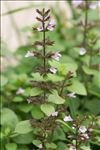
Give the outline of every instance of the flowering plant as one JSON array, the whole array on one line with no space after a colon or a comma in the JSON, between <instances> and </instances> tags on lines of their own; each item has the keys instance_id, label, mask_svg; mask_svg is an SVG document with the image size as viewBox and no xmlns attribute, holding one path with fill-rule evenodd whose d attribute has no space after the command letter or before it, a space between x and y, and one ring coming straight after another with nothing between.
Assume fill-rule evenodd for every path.
<instances>
[{"instance_id":1,"label":"flowering plant","mask_svg":"<svg viewBox=\"0 0 100 150\"><path fill-rule=\"evenodd\" d=\"M98 47L98 40L97 31L93 30L91 33L92 28L95 27L95 23L92 23L91 18L88 22L88 11L92 11L94 12L97 7L98 9L98 3L93 3L85 1L73 1L72 4L73 9L75 12L75 17L76 22L72 23L75 25L71 29L67 28L63 31L60 25L59 15L55 15L58 20L51 19L50 13L50 9L46 10L47 9L35 9L38 15L36 18L40 25L33 27L34 36L31 40L36 40L33 45L24 46L20 48L23 56L22 59L19 57L18 58L20 63L18 65L15 69L13 68L14 73L13 74L8 70L9 80L8 82L3 76L2 95L3 103L4 107L2 110L2 124L1 122L2 130L1 138L3 146L7 150L50 150L63 150L87 150L94 149L94 144L98 149L99 145L99 133L100 135L99 128L100 123L98 116L96 117L100 112L97 108L99 104L98 97L100 97L98 90L99 85L97 80L98 76L98 56L97 56L99 48ZM58 22L60 29L57 25L57 31L54 30ZM58 35L58 32L61 37L59 38L53 35ZM58 39L60 44L58 44L55 46ZM78 14L82 11L82 16ZM52 41L56 39L56 42ZM16 55L18 56L20 52ZM24 71L27 75L23 73ZM66 39L66 35L68 36ZM91 105L91 101L93 102ZM61 45L62 47L58 46Z\"/></svg>"}]
</instances>

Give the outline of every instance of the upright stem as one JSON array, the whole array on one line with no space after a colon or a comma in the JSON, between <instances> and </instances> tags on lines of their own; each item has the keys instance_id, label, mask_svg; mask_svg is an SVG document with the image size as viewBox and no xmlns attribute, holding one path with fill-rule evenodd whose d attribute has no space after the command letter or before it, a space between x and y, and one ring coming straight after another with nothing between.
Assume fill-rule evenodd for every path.
<instances>
[{"instance_id":1,"label":"upright stem","mask_svg":"<svg viewBox=\"0 0 100 150\"><path fill-rule=\"evenodd\" d=\"M88 18L88 9L87 11L88 6L88 2L89 1L85 0L85 19L84 32L84 38L83 43L85 48L86 48L86 44L87 36L87 30Z\"/></svg>"},{"instance_id":2,"label":"upright stem","mask_svg":"<svg viewBox=\"0 0 100 150\"><path fill-rule=\"evenodd\" d=\"M63 81L60 93L59 95L62 96L64 88L64 86L66 82L68 76L66 75L65 79Z\"/></svg>"},{"instance_id":3,"label":"upright stem","mask_svg":"<svg viewBox=\"0 0 100 150\"><path fill-rule=\"evenodd\" d=\"M43 25L42 23L43 27L43 51L44 63L43 68L44 66L44 76L46 73L46 61L45 54L46 56L45 47L45 24L44 19L45 17L44 16L45 10L43 8ZM44 100L45 102L46 95L45 88L44 91Z\"/></svg>"}]
</instances>

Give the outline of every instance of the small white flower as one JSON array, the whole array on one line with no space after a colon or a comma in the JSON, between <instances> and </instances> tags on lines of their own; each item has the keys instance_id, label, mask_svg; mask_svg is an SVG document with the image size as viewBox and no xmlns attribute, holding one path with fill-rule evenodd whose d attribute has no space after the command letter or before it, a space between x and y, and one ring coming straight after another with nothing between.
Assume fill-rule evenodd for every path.
<instances>
[{"instance_id":1,"label":"small white flower","mask_svg":"<svg viewBox=\"0 0 100 150\"><path fill-rule=\"evenodd\" d=\"M43 147L41 143L38 147L38 148L42 149Z\"/></svg>"},{"instance_id":2,"label":"small white flower","mask_svg":"<svg viewBox=\"0 0 100 150\"><path fill-rule=\"evenodd\" d=\"M73 0L72 3L75 7L79 6L83 1L84 0Z\"/></svg>"},{"instance_id":3,"label":"small white flower","mask_svg":"<svg viewBox=\"0 0 100 150\"><path fill-rule=\"evenodd\" d=\"M74 145L70 145L70 146L69 150L76 150L76 147Z\"/></svg>"},{"instance_id":4,"label":"small white flower","mask_svg":"<svg viewBox=\"0 0 100 150\"><path fill-rule=\"evenodd\" d=\"M58 116L58 112L56 112L58 111L54 112L50 115L52 116L55 117L53 116Z\"/></svg>"},{"instance_id":5,"label":"small white flower","mask_svg":"<svg viewBox=\"0 0 100 150\"><path fill-rule=\"evenodd\" d=\"M54 75L57 71L57 69L53 67L51 67L50 69L50 73L51 71Z\"/></svg>"},{"instance_id":6,"label":"small white flower","mask_svg":"<svg viewBox=\"0 0 100 150\"><path fill-rule=\"evenodd\" d=\"M49 23L47 27L47 28L49 31L53 31L55 27L56 23L54 19L52 19Z\"/></svg>"},{"instance_id":7,"label":"small white flower","mask_svg":"<svg viewBox=\"0 0 100 150\"><path fill-rule=\"evenodd\" d=\"M85 133L87 130L88 129L84 126L82 124L79 128L79 130L81 133Z\"/></svg>"},{"instance_id":8,"label":"small white flower","mask_svg":"<svg viewBox=\"0 0 100 150\"><path fill-rule=\"evenodd\" d=\"M43 31L43 27L41 26L36 28L38 29L36 30L40 31Z\"/></svg>"},{"instance_id":9,"label":"small white flower","mask_svg":"<svg viewBox=\"0 0 100 150\"><path fill-rule=\"evenodd\" d=\"M28 104L29 104L33 101L31 99L27 99Z\"/></svg>"},{"instance_id":10,"label":"small white flower","mask_svg":"<svg viewBox=\"0 0 100 150\"><path fill-rule=\"evenodd\" d=\"M59 61L59 60L61 56L62 55L58 52L55 52L51 57L56 60Z\"/></svg>"},{"instance_id":11,"label":"small white flower","mask_svg":"<svg viewBox=\"0 0 100 150\"><path fill-rule=\"evenodd\" d=\"M86 49L84 48L80 48L80 55L85 55L86 53Z\"/></svg>"},{"instance_id":12,"label":"small white flower","mask_svg":"<svg viewBox=\"0 0 100 150\"><path fill-rule=\"evenodd\" d=\"M30 51L28 51L25 56L26 58L29 57L33 57L34 55L34 53Z\"/></svg>"},{"instance_id":13,"label":"small white flower","mask_svg":"<svg viewBox=\"0 0 100 150\"><path fill-rule=\"evenodd\" d=\"M17 91L16 94L16 95L23 94L24 93L24 89L20 87Z\"/></svg>"},{"instance_id":14,"label":"small white flower","mask_svg":"<svg viewBox=\"0 0 100 150\"><path fill-rule=\"evenodd\" d=\"M43 48L43 46L42 45L38 45L36 46L38 50L42 50Z\"/></svg>"},{"instance_id":15,"label":"small white flower","mask_svg":"<svg viewBox=\"0 0 100 150\"><path fill-rule=\"evenodd\" d=\"M69 116L65 116L64 119L65 122L68 122L73 121L73 120L70 115Z\"/></svg>"},{"instance_id":16,"label":"small white flower","mask_svg":"<svg viewBox=\"0 0 100 150\"><path fill-rule=\"evenodd\" d=\"M70 92L72 93L67 94L67 96L72 98L76 98L75 92Z\"/></svg>"},{"instance_id":17,"label":"small white flower","mask_svg":"<svg viewBox=\"0 0 100 150\"><path fill-rule=\"evenodd\" d=\"M82 135L85 139L89 139L89 135L86 133Z\"/></svg>"}]
</instances>

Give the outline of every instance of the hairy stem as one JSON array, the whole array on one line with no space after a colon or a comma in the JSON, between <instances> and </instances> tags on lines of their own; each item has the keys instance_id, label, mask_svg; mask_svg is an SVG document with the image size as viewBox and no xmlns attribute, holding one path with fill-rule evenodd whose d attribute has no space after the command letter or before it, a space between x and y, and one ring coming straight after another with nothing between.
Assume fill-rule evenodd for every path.
<instances>
[{"instance_id":1,"label":"hairy stem","mask_svg":"<svg viewBox=\"0 0 100 150\"><path fill-rule=\"evenodd\" d=\"M65 85L66 81L68 76L66 75L65 79L63 81L61 88L60 94L58 95L62 96Z\"/></svg>"}]
</instances>

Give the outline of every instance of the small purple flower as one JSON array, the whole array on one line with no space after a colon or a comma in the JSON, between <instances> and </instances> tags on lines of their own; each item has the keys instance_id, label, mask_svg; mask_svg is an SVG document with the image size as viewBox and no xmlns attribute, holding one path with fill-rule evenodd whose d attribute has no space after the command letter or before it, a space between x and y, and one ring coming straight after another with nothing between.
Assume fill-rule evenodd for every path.
<instances>
[{"instance_id":1,"label":"small purple flower","mask_svg":"<svg viewBox=\"0 0 100 150\"><path fill-rule=\"evenodd\" d=\"M24 89L20 87L17 91L16 94L16 95L23 94L24 93Z\"/></svg>"},{"instance_id":2,"label":"small purple flower","mask_svg":"<svg viewBox=\"0 0 100 150\"><path fill-rule=\"evenodd\" d=\"M82 134L82 135L85 139L89 139L89 135L86 133Z\"/></svg>"},{"instance_id":3,"label":"small purple flower","mask_svg":"<svg viewBox=\"0 0 100 150\"><path fill-rule=\"evenodd\" d=\"M47 28L49 31L53 31L55 27L56 23L54 19L52 19L49 23L47 27Z\"/></svg>"},{"instance_id":4,"label":"small purple flower","mask_svg":"<svg viewBox=\"0 0 100 150\"><path fill-rule=\"evenodd\" d=\"M56 60L59 61L59 60L61 56L62 55L58 52L54 52L56 53L53 53L51 57Z\"/></svg>"},{"instance_id":5,"label":"small purple flower","mask_svg":"<svg viewBox=\"0 0 100 150\"><path fill-rule=\"evenodd\" d=\"M72 3L75 7L78 7L80 5L82 5L80 4L84 1L82 0L73 0Z\"/></svg>"},{"instance_id":6,"label":"small purple flower","mask_svg":"<svg viewBox=\"0 0 100 150\"><path fill-rule=\"evenodd\" d=\"M81 133L85 133L87 130L88 129L84 126L82 124L79 128L79 130Z\"/></svg>"},{"instance_id":7,"label":"small purple flower","mask_svg":"<svg viewBox=\"0 0 100 150\"><path fill-rule=\"evenodd\" d=\"M69 150L76 150L76 147L74 145L70 145L70 146Z\"/></svg>"},{"instance_id":8,"label":"small purple flower","mask_svg":"<svg viewBox=\"0 0 100 150\"><path fill-rule=\"evenodd\" d=\"M85 55L86 53L86 49L84 48L80 48L80 55Z\"/></svg>"},{"instance_id":9,"label":"small purple flower","mask_svg":"<svg viewBox=\"0 0 100 150\"><path fill-rule=\"evenodd\" d=\"M73 120L70 115L69 116L65 116L64 119L65 122L68 122L73 121Z\"/></svg>"},{"instance_id":10,"label":"small purple flower","mask_svg":"<svg viewBox=\"0 0 100 150\"><path fill-rule=\"evenodd\" d=\"M66 95L71 98L76 98L75 92L72 92Z\"/></svg>"},{"instance_id":11,"label":"small purple flower","mask_svg":"<svg viewBox=\"0 0 100 150\"><path fill-rule=\"evenodd\" d=\"M28 51L25 56L26 58L29 57L33 57L34 55L34 53L30 51Z\"/></svg>"},{"instance_id":12,"label":"small purple flower","mask_svg":"<svg viewBox=\"0 0 100 150\"><path fill-rule=\"evenodd\" d=\"M54 117L58 116L58 112L56 111L57 112L54 112L50 115Z\"/></svg>"},{"instance_id":13,"label":"small purple flower","mask_svg":"<svg viewBox=\"0 0 100 150\"><path fill-rule=\"evenodd\" d=\"M38 148L42 149L43 147L41 143L38 147Z\"/></svg>"},{"instance_id":14,"label":"small purple flower","mask_svg":"<svg viewBox=\"0 0 100 150\"><path fill-rule=\"evenodd\" d=\"M50 69L50 73L51 71L54 75L57 71L57 69L53 67L51 67Z\"/></svg>"},{"instance_id":15,"label":"small purple flower","mask_svg":"<svg viewBox=\"0 0 100 150\"><path fill-rule=\"evenodd\" d=\"M39 32L43 31L43 27L41 26L39 27L37 27L37 29Z\"/></svg>"}]
</instances>

